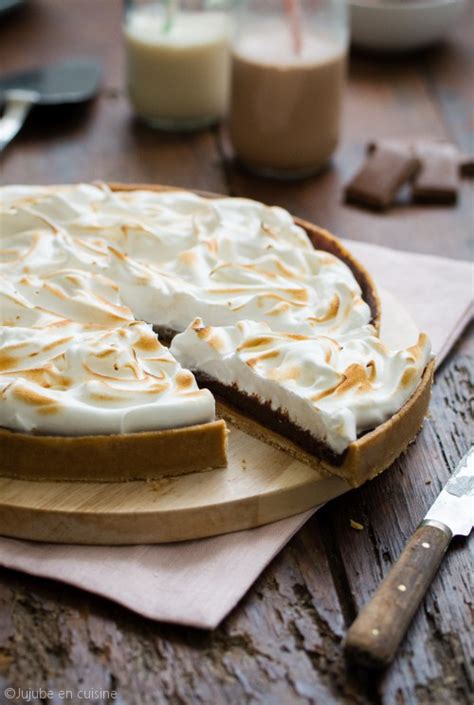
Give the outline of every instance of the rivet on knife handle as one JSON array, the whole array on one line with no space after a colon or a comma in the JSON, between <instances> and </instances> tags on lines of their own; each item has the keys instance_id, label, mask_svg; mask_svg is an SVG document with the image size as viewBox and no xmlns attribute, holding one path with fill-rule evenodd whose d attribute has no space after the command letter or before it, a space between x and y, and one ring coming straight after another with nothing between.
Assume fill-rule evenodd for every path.
<instances>
[{"instance_id":1,"label":"rivet on knife handle","mask_svg":"<svg viewBox=\"0 0 474 705\"><path fill-rule=\"evenodd\" d=\"M411 537L395 565L349 629L345 643L346 655L350 660L367 667L382 668L392 660L400 643L438 568L452 537L451 531L443 524L425 520Z\"/></svg>"}]
</instances>

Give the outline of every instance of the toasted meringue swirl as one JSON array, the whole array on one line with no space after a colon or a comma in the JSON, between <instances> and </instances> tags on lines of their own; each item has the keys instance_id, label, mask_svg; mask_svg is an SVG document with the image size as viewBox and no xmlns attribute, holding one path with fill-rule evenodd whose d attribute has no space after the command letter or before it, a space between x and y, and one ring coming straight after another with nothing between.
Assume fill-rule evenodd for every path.
<instances>
[{"instance_id":1,"label":"toasted meringue swirl","mask_svg":"<svg viewBox=\"0 0 474 705\"><path fill-rule=\"evenodd\" d=\"M71 434L121 433L180 426L213 420L215 403L209 391L199 390L192 374L179 365L207 371L287 410L291 417L339 452L361 432L384 421L400 408L416 387L429 353L424 337L416 348L395 352L385 350L369 324L371 313L353 273L342 261L327 252L314 250L305 231L295 224L288 211L240 198L207 199L185 191L112 191L105 185L84 185L43 187L16 186L0 188L0 425L16 430ZM171 347L176 359L158 342L147 322L182 332ZM212 329L199 323L187 328L193 319L201 316Z\"/></svg>"},{"instance_id":2,"label":"toasted meringue swirl","mask_svg":"<svg viewBox=\"0 0 474 705\"><path fill-rule=\"evenodd\" d=\"M315 332L345 332L369 322L371 315L352 272L341 260L326 252L314 250L304 230L296 225L287 211L241 198L205 199L189 192L173 191L157 193L147 191L113 192L104 186L79 185L72 187L5 187L2 192L0 267L8 276L30 274L55 276L59 270L77 269L103 274L117 283L122 303L131 309L135 317L181 332L197 315L217 325L233 324L244 318L267 322L272 328L311 334Z\"/></svg>"},{"instance_id":3,"label":"toasted meringue swirl","mask_svg":"<svg viewBox=\"0 0 474 705\"><path fill-rule=\"evenodd\" d=\"M76 323L64 321L40 328L4 327L0 330L0 417L2 425L15 430L27 431L38 430L47 433L73 435L134 432L184 426L213 419L215 411L213 396L206 390L199 390L191 372L182 369L166 348L160 344L149 325L135 321L115 328L88 330Z\"/></svg>"},{"instance_id":4,"label":"toasted meringue swirl","mask_svg":"<svg viewBox=\"0 0 474 705\"><path fill-rule=\"evenodd\" d=\"M273 409L283 411L295 423L312 434L316 439L325 442L336 454L341 454L360 433L378 426L399 410L411 395L419 382L430 356L430 346L426 335L421 334L417 344L405 350L389 351L374 333L374 329L369 325L334 338L275 332L265 323L242 321L234 326L218 327L206 326L199 317L185 331L174 338L171 347L171 353L184 366L194 371L203 372L227 386L235 385L239 390L269 403Z\"/></svg>"}]
</instances>

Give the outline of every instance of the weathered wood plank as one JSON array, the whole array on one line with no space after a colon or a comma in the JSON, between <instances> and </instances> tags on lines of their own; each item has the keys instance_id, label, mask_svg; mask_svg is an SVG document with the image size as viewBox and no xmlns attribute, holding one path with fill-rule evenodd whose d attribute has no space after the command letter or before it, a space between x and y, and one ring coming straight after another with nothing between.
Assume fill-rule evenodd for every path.
<instances>
[{"instance_id":1,"label":"weathered wood plank","mask_svg":"<svg viewBox=\"0 0 474 705\"><path fill-rule=\"evenodd\" d=\"M472 91L471 87L474 81L474 46L471 39L474 26L474 7L470 4L463 19L453 31L448 51L431 50L426 53L418 68L425 78L428 89L432 94L438 110L453 140L469 153L473 149L472 132Z\"/></svg>"},{"instance_id":2,"label":"weathered wood plank","mask_svg":"<svg viewBox=\"0 0 474 705\"><path fill-rule=\"evenodd\" d=\"M100 96L92 105L80 109L80 115L68 112L64 108L46 109L31 116L30 121L12 144L5 150L0 178L1 184L30 183L41 184L86 181L161 183L221 192L226 188L220 167L218 154L212 134L208 132L184 136L160 134L132 118L125 96L116 92ZM87 139L83 134L87 128Z\"/></svg>"},{"instance_id":3,"label":"weathered wood plank","mask_svg":"<svg viewBox=\"0 0 474 705\"><path fill-rule=\"evenodd\" d=\"M306 528L259 582L256 587L221 628L211 633L152 624L104 601L91 598L68 587L58 586L7 572L2 573L1 608L12 605L16 632L6 628L0 642L5 658L4 681L17 687L32 687L38 683L55 690L63 688L77 689L83 684L93 688L107 688L113 682L125 703L224 703L267 702L276 703L367 702L358 684L345 681L340 649L343 627L331 577L315 523Z\"/></svg>"}]
</instances>

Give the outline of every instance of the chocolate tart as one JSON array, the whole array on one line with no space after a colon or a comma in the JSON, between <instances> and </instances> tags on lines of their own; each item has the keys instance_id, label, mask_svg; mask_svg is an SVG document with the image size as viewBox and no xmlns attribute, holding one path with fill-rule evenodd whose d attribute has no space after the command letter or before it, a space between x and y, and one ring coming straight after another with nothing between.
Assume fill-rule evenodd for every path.
<instances>
[{"instance_id":1,"label":"chocolate tart","mask_svg":"<svg viewBox=\"0 0 474 705\"><path fill-rule=\"evenodd\" d=\"M216 390L220 419L209 423L161 431L89 436L55 436L17 432L0 428L0 475L22 479L51 480L104 481L149 479L201 471L225 466L227 437L225 419L246 432L285 452L306 464L328 473L342 477L355 486L378 474L392 463L414 439L422 424L428 407L434 364L430 363L425 370L423 377L414 394L397 414L350 445L342 458L333 458L323 449L314 448L311 453L303 449L301 445L261 423L247 413L242 413L230 399L224 399L223 390ZM380 303L375 286L370 276L335 237L326 231L296 217L294 221L305 229L315 248L327 251L344 261L352 271L362 290L363 296L370 308L373 326L379 331L380 319ZM179 190L161 186L111 184L112 190ZM159 326L159 311L155 327L163 342L169 342L177 331ZM215 194L199 193L212 199Z\"/></svg>"}]
</instances>

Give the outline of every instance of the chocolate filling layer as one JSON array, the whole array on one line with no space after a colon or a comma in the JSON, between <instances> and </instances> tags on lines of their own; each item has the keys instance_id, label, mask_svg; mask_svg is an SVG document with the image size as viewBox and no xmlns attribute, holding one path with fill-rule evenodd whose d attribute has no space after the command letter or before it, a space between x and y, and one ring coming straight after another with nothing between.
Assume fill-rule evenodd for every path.
<instances>
[{"instance_id":1,"label":"chocolate filling layer","mask_svg":"<svg viewBox=\"0 0 474 705\"><path fill-rule=\"evenodd\" d=\"M310 432L294 424L285 411L272 409L270 402L262 400L256 395L250 395L238 389L236 385L228 386L201 372L193 370L195 376L199 386L207 388L215 395L260 423L265 427L291 440L307 452L315 456L326 460L337 466L342 464L346 453L337 454L324 442L315 438ZM167 327L156 325L152 327L158 335L161 342L165 345L169 345L177 332Z\"/></svg>"},{"instance_id":2,"label":"chocolate filling layer","mask_svg":"<svg viewBox=\"0 0 474 705\"><path fill-rule=\"evenodd\" d=\"M250 417L256 420L265 427L285 437L297 444L305 451L316 457L324 459L337 466L342 464L346 452L338 455L324 442L317 439L308 431L294 424L286 412L280 409L273 410L269 401L262 400L256 395L250 395L238 389L236 385L229 386L224 384L204 373L197 371L193 371L199 386L207 388L216 396Z\"/></svg>"},{"instance_id":3,"label":"chocolate filling layer","mask_svg":"<svg viewBox=\"0 0 474 705\"><path fill-rule=\"evenodd\" d=\"M168 347L169 347L173 339L179 332L172 329L166 326L154 325L152 327L154 332L156 333L159 339L160 343Z\"/></svg>"}]
</instances>

